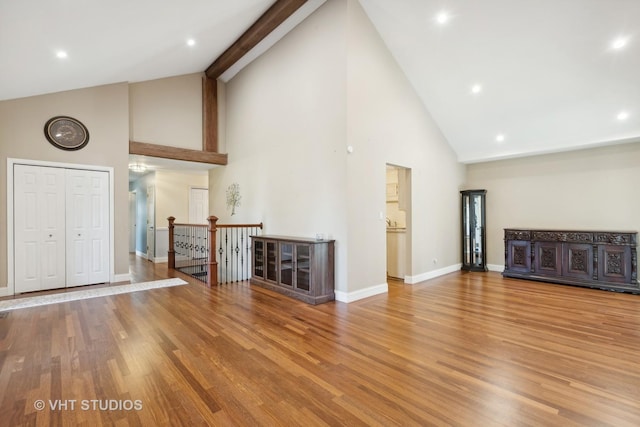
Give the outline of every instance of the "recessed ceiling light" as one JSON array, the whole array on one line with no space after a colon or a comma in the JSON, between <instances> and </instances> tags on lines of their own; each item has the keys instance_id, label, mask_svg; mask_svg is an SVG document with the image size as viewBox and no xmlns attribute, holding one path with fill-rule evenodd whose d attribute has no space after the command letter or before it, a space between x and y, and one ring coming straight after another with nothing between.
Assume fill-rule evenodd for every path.
<instances>
[{"instance_id":1,"label":"recessed ceiling light","mask_svg":"<svg viewBox=\"0 0 640 427\"><path fill-rule=\"evenodd\" d=\"M195 45L196 43L194 39L188 39L186 42L187 45L191 47Z\"/></svg>"},{"instance_id":2,"label":"recessed ceiling light","mask_svg":"<svg viewBox=\"0 0 640 427\"><path fill-rule=\"evenodd\" d=\"M437 14L435 20L440 24L444 24L448 22L450 18L449 14L447 12L443 11Z\"/></svg>"},{"instance_id":3,"label":"recessed ceiling light","mask_svg":"<svg viewBox=\"0 0 640 427\"><path fill-rule=\"evenodd\" d=\"M62 50L58 50L56 53L56 57L60 59L63 59L68 57L68 56L67 52Z\"/></svg>"},{"instance_id":4,"label":"recessed ceiling light","mask_svg":"<svg viewBox=\"0 0 640 427\"><path fill-rule=\"evenodd\" d=\"M496 141L499 142L504 142L505 139L505 135L503 134L498 134L496 137Z\"/></svg>"},{"instance_id":5,"label":"recessed ceiling light","mask_svg":"<svg viewBox=\"0 0 640 427\"><path fill-rule=\"evenodd\" d=\"M615 49L618 50L623 48L627 44L628 40L628 38L623 37L619 37L613 41L611 46Z\"/></svg>"},{"instance_id":6,"label":"recessed ceiling light","mask_svg":"<svg viewBox=\"0 0 640 427\"><path fill-rule=\"evenodd\" d=\"M625 111L621 111L617 116L617 119L621 121L627 120L626 119L629 117L629 113Z\"/></svg>"},{"instance_id":7,"label":"recessed ceiling light","mask_svg":"<svg viewBox=\"0 0 640 427\"><path fill-rule=\"evenodd\" d=\"M479 94L482 90L482 86L479 84L474 84L471 88L471 93L475 94Z\"/></svg>"}]
</instances>

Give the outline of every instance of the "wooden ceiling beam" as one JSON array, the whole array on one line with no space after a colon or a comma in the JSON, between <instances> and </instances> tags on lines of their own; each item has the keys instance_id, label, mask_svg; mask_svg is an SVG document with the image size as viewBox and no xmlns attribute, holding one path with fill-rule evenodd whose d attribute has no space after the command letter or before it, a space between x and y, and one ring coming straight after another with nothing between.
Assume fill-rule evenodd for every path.
<instances>
[{"instance_id":1,"label":"wooden ceiling beam","mask_svg":"<svg viewBox=\"0 0 640 427\"><path fill-rule=\"evenodd\" d=\"M202 97L203 103L202 107L203 117L203 151L208 152L218 152L218 107L217 84L217 80L204 76L202 84Z\"/></svg>"},{"instance_id":2,"label":"wooden ceiling beam","mask_svg":"<svg viewBox=\"0 0 640 427\"><path fill-rule=\"evenodd\" d=\"M209 152L182 148L131 141L129 143L129 154L140 155L170 159L219 165L227 165L227 154L213 152Z\"/></svg>"},{"instance_id":3,"label":"wooden ceiling beam","mask_svg":"<svg viewBox=\"0 0 640 427\"><path fill-rule=\"evenodd\" d=\"M304 4L308 1L306 0L278 0L244 33L206 69L205 73L209 78L216 79L254 47Z\"/></svg>"}]
</instances>

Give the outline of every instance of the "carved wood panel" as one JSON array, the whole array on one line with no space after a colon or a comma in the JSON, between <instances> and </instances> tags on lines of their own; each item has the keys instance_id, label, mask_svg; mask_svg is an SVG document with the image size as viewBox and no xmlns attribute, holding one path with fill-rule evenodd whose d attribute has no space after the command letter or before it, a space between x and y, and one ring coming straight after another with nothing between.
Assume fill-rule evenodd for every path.
<instances>
[{"instance_id":1,"label":"carved wood panel","mask_svg":"<svg viewBox=\"0 0 640 427\"><path fill-rule=\"evenodd\" d=\"M516 241L511 241L507 247L507 265L509 270L516 272L528 273L531 268L530 245L529 241L524 241L514 240Z\"/></svg>"},{"instance_id":2,"label":"carved wood panel","mask_svg":"<svg viewBox=\"0 0 640 427\"><path fill-rule=\"evenodd\" d=\"M593 245L588 244L568 243L563 244L563 269L562 274L565 276L588 280L593 279L593 270L594 266L593 255Z\"/></svg>"},{"instance_id":3,"label":"carved wood panel","mask_svg":"<svg viewBox=\"0 0 640 427\"><path fill-rule=\"evenodd\" d=\"M626 246L610 245L603 245L599 247L599 276L605 280L615 282L625 283L631 280L631 253L630 248Z\"/></svg>"},{"instance_id":4,"label":"carved wood panel","mask_svg":"<svg viewBox=\"0 0 640 427\"><path fill-rule=\"evenodd\" d=\"M553 242L535 242L535 257L534 264L535 266L534 271L536 274L555 275L561 274L562 261L561 252L562 244Z\"/></svg>"}]
</instances>

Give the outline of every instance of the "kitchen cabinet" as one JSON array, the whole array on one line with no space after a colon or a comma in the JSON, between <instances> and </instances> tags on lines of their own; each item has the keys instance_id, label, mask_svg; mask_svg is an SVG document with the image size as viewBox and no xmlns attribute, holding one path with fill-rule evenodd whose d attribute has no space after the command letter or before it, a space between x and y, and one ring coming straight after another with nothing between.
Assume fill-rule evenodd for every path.
<instances>
[{"instance_id":1,"label":"kitchen cabinet","mask_svg":"<svg viewBox=\"0 0 640 427\"><path fill-rule=\"evenodd\" d=\"M387 276L404 280L406 273L406 228L400 228L388 227L386 232L387 238Z\"/></svg>"}]
</instances>

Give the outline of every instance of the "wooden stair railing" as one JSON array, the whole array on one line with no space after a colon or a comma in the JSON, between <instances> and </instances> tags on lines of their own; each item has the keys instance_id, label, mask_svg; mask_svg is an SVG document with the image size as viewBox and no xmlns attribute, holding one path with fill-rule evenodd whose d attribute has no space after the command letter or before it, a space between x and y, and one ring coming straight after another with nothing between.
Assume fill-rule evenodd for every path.
<instances>
[{"instance_id":1,"label":"wooden stair railing","mask_svg":"<svg viewBox=\"0 0 640 427\"><path fill-rule=\"evenodd\" d=\"M168 265L169 269L176 269L203 281L205 275L207 285L220 284L221 268L218 258L222 260L224 255L224 283L246 280L250 277L249 261L250 253L249 233L258 234L263 227L263 223L255 224L217 224L218 218L214 216L207 217L208 225L175 223L175 217L167 217L169 224L169 232ZM225 231L218 242L217 235L217 229L224 229ZM234 237L233 233L229 234L229 230L237 230ZM237 268L239 262L242 264L242 269ZM177 253L179 259L175 258ZM239 261L236 257L241 257Z\"/></svg>"}]
</instances>

